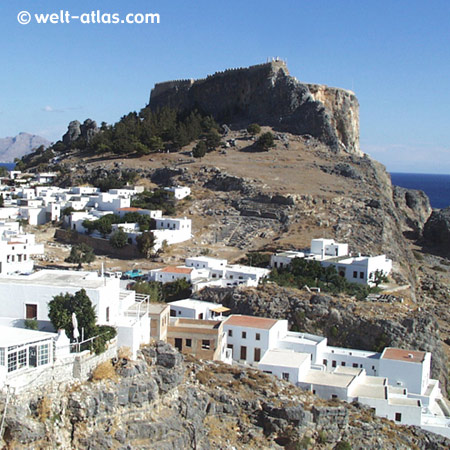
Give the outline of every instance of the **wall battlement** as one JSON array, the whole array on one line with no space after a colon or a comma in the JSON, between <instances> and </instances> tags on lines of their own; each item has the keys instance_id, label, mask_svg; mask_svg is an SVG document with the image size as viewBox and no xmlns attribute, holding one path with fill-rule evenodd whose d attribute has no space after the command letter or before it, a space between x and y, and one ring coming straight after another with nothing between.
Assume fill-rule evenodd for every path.
<instances>
[{"instance_id":1,"label":"wall battlement","mask_svg":"<svg viewBox=\"0 0 450 450\"><path fill-rule=\"evenodd\" d=\"M149 106L153 111L166 106L182 111L197 109L211 115L220 123L237 124L242 125L253 122L272 127L277 130L290 132L294 134L308 134L318 139L335 152L343 151L361 155L359 147L359 106L356 96L350 91L338 88L330 88L326 86L302 83L289 74L286 62L277 58L268 62L248 67L233 68L217 72L204 78L195 80L191 79L175 80L156 84L151 93Z\"/></svg>"}]
</instances>

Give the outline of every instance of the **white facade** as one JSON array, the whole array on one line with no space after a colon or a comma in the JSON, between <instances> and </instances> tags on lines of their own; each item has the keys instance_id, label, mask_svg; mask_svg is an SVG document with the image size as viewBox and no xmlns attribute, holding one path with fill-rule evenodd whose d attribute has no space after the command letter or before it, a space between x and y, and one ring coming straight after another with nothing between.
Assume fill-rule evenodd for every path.
<instances>
[{"instance_id":1,"label":"white facade","mask_svg":"<svg viewBox=\"0 0 450 450\"><path fill-rule=\"evenodd\" d=\"M388 259L385 255L379 255L377 256L365 256L351 257L334 261L333 260L321 261L322 267L334 266L338 274L343 277L348 281L352 283L365 284L373 285L375 280L375 275L376 271L380 271L387 276L392 271L392 260Z\"/></svg>"},{"instance_id":2,"label":"white facade","mask_svg":"<svg viewBox=\"0 0 450 450\"><path fill-rule=\"evenodd\" d=\"M21 234L19 223L0 223L0 276L16 273L28 273L32 271L34 264L31 255L44 255L44 248L43 244L36 244L34 234Z\"/></svg>"},{"instance_id":3,"label":"white facade","mask_svg":"<svg viewBox=\"0 0 450 450\"><path fill-rule=\"evenodd\" d=\"M273 268L281 269L285 268L290 265L293 259L298 258L304 258L305 256L304 252L296 251L287 251L271 255L270 266Z\"/></svg>"},{"instance_id":4,"label":"white facade","mask_svg":"<svg viewBox=\"0 0 450 450\"><path fill-rule=\"evenodd\" d=\"M297 384L301 378L301 374L309 370L311 366L311 358L309 354L296 352L292 350L273 349L267 351L258 364L258 369L268 374L272 374L278 378Z\"/></svg>"},{"instance_id":5,"label":"white facade","mask_svg":"<svg viewBox=\"0 0 450 450\"><path fill-rule=\"evenodd\" d=\"M311 246L310 250L311 254L319 256L321 259L325 259L327 257L339 257L348 255L348 244L338 243L331 239L326 239L323 238L319 239L313 239L311 242Z\"/></svg>"},{"instance_id":6,"label":"white facade","mask_svg":"<svg viewBox=\"0 0 450 450\"><path fill-rule=\"evenodd\" d=\"M180 200L190 195L192 190L188 187L176 186L174 187L165 187L164 189L170 192L173 192L174 196L177 200Z\"/></svg>"},{"instance_id":7,"label":"white facade","mask_svg":"<svg viewBox=\"0 0 450 450\"><path fill-rule=\"evenodd\" d=\"M170 313L171 317L175 317L205 320L219 320L223 319L222 313L230 310L219 304L192 299L183 299L178 301L169 302L170 308Z\"/></svg>"}]
</instances>

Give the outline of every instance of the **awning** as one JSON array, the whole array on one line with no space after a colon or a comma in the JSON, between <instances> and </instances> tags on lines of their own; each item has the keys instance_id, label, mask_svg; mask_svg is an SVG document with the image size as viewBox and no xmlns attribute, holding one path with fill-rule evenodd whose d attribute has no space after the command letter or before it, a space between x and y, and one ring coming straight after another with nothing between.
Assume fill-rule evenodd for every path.
<instances>
[{"instance_id":1,"label":"awning","mask_svg":"<svg viewBox=\"0 0 450 450\"><path fill-rule=\"evenodd\" d=\"M210 311L217 313L223 313L231 310L229 308L222 306L217 306L219 307L211 308Z\"/></svg>"}]
</instances>

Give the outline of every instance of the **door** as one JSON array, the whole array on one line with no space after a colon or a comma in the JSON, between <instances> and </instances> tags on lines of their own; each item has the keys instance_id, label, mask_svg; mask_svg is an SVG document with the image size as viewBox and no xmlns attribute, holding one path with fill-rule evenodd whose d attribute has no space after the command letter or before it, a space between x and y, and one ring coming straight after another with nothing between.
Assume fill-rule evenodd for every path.
<instances>
[{"instance_id":1,"label":"door","mask_svg":"<svg viewBox=\"0 0 450 450\"><path fill-rule=\"evenodd\" d=\"M180 338L175 338L175 346L181 353L182 349L182 339Z\"/></svg>"},{"instance_id":2,"label":"door","mask_svg":"<svg viewBox=\"0 0 450 450\"><path fill-rule=\"evenodd\" d=\"M247 358L247 347L245 346L241 346L240 351L240 359L242 360L246 360Z\"/></svg>"}]
</instances>

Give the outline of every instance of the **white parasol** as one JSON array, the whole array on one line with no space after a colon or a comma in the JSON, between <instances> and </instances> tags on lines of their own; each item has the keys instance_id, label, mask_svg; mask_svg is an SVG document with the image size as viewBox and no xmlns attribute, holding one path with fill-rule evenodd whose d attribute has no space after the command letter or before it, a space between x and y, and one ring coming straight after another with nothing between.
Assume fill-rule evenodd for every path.
<instances>
[{"instance_id":1,"label":"white parasol","mask_svg":"<svg viewBox=\"0 0 450 450\"><path fill-rule=\"evenodd\" d=\"M78 321L76 316L75 313L72 313L72 317L73 333L73 338L77 341L80 335L78 329Z\"/></svg>"}]
</instances>

